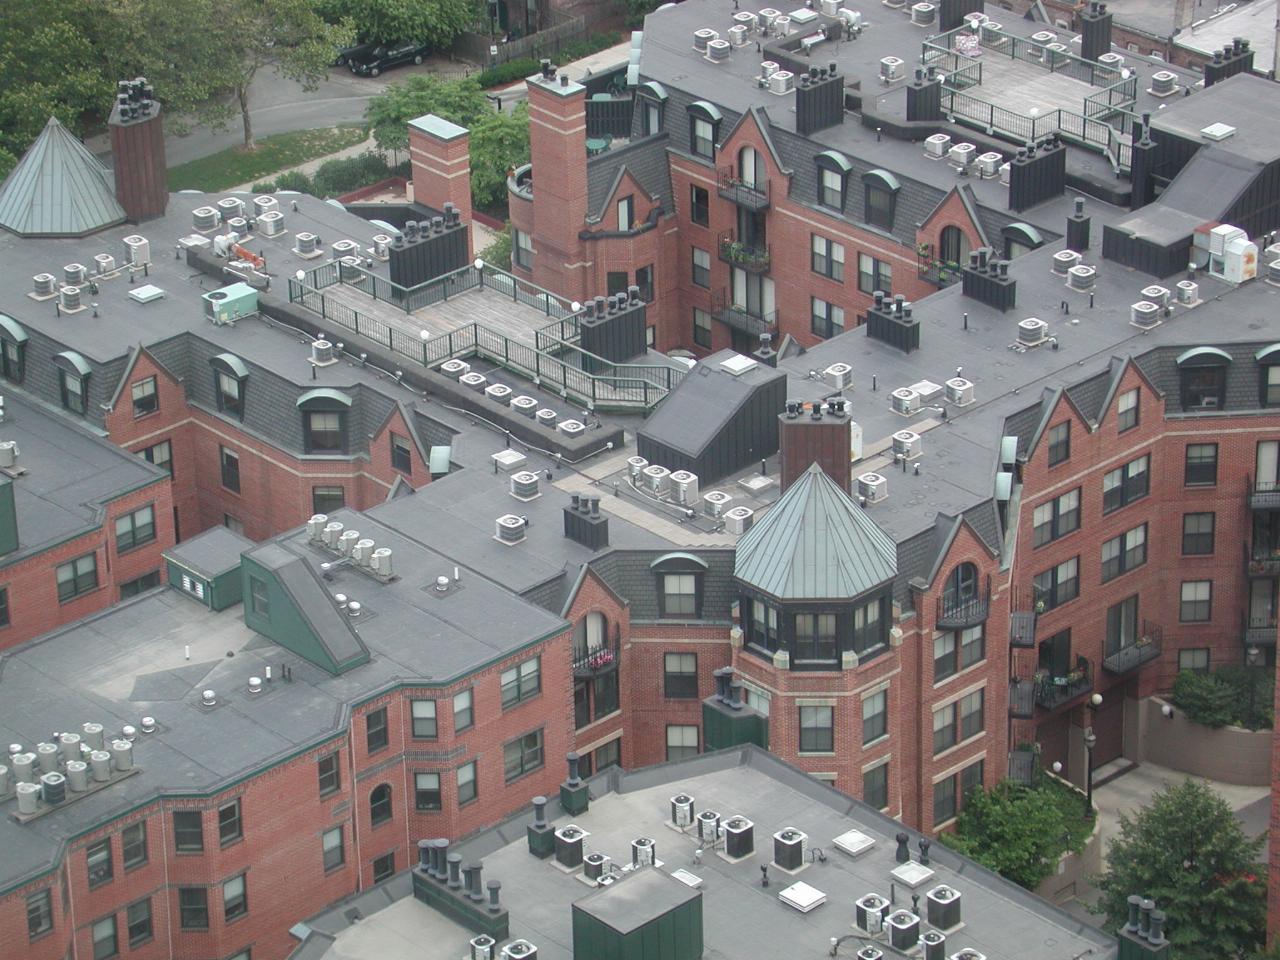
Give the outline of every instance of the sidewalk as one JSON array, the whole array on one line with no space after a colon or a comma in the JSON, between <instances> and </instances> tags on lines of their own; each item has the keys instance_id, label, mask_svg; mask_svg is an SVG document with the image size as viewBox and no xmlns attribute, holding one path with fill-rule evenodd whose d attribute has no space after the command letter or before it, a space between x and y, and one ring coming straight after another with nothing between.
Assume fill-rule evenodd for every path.
<instances>
[{"instance_id":1,"label":"sidewalk","mask_svg":"<svg viewBox=\"0 0 1280 960\"><path fill-rule=\"evenodd\" d=\"M227 193L249 192L254 182L274 179L286 172L301 172L309 175L314 173L325 161L336 159L342 159L361 155L367 152L382 153L371 134L365 141L334 153L305 162L301 164L263 175L248 183L233 186L227 189Z\"/></svg>"}]
</instances>

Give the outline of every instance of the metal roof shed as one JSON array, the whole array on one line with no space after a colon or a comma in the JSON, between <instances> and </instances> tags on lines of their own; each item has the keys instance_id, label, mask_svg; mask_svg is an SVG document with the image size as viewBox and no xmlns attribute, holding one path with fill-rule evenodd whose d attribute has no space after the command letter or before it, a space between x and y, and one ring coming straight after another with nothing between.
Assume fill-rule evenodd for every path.
<instances>
[{"instance_id":1,"label":"metal roof shed","mask_svg":"<svg viewBox=\"0 0 1280 960\"><path fill-rule=\"evenodd\" d=\"M702 893L652 866L574 902L572 910L573 952L574 958L608 958L612 960L696 960L703 955Z\"/></svg>"}]
</instances>

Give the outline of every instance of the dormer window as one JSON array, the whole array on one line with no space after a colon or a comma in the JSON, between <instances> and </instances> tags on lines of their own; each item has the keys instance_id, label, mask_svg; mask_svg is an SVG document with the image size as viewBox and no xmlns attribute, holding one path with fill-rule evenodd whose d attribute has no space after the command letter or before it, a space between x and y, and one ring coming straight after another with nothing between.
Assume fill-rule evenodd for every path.
<instances>
[{"instance_id":1,"label":"dormer window","mask_svg":"<svg viewBox=\"0 0 1280 960\"><path fill-rule=\"evenodd\" d=\"M712 160L715 158L716 142L719 126L722 120L722 115L716 107L706 101L696 101L687 108L690 121L690 151L696 156Z\"/></svg>"},{"instance_id":2,"label":"dormer window","mask_svg":"<svg viewBox=\"0 0 1280 960\"><path fill-rule=\"evenodd\" d=\"M210 362L214 375L214 388L218 411L242 421L244 417L244 404L248 373L247 367L238 357L229 353L223 353L212 358Z\"/></svg>"},{"instance_id":3,"label":"dormer window","mask_svg":"<svg viewBox=\"0 0 1280 960\"><path fill-rule=\"evenodd\" d=\"M0 313L0 375L10 383L21 384L25 376L25 352L28 336L24 328L9 316Z\"/></svg>"},{"instance_id":4,"label":"dormer window","mask_svg":"<svg viewBox=\"0 0 1280 960\"><path fill-rule=\"evenodd\" d=\"M63 408L73 413L84 416L87 410L87 395L91 371L91 367L81 355L73 351L65 351L54 356L53 361L59 371L61 404Z\"/></svg>"},{"instance_id":5,"label":"dormer window","mask_svg":"<svg viewBox=\"0 0 1280 960\"><path fill-rule=\"evenodd\" d=\"M820 205L843 213L846 206L848 177L852 168L848 159L838 152L829 150L819 154L816 158L818 177L818 192L817 201Z\"/></svg>"},{"instance_id":6,"label":"dormer window","mask_svg":"<svg viewBox=\"0 0 1280 960\"><path fill-rule=\"evenodd\" d=\"M1197 347L1183 353L1176 360L1179 373L1181 404L1183 411L1199 411L1219 409L1224 405L1227 370L1233 359L1227 352L1214 347Z\"/></svg>"},{"instance_id":7,"label":"dormer window","mask_svg":"<svg viewBox=\"0 0 1280 960\"><path fill-rule=\"evenodd\" d=\"M890 173L881 169L874 169L863 175L865 198L865 222L890 232L893 228L896 208L896 200L900 187L899 181Z\"/></svg>"},{"instance_id":8,"label":"dormer window","mask_svg":"<svg viewBox=\"0 0 1280 960\"><path fill-rule=\"evenodd\" d=\"M668 97L664 87L658 81L649 81L639 86L636 91L642 106L642 133L646 136L651 136L661 132L666 102Z\"/></svg>"},{"instance_id":9,"label":"dormer window","mask_svg":"<svg viewBox=\"0 0 1280 960\"><path fill-rule=\"evenodd\" d=\"M1266 407L1280 406L1280 343L1261 348L1255 355L1255 359L1259 366L1258 372L1259 380L1259 401L1261 406Z\"/></svg>"},{"instance_id":10,"label":"dormer window","mask_svg":"<svg viewBox=\"0 0 1280 960\"><path fill-rule=\"evenodd\" d=\"M311 390L298 399L297 406L303 413L304 451L309 454L345 454L347 446L347 417L351 402L350 397L339 391L328 389Z\"/></svg>"},{"instance_id":11,"label":"dormer window","mask_svg":"<svg viewBox=\"0 0 1280 960\"><path fill-rule=\"evenodd\" d=\"M672 553L659 558L650 565L657 579L657 590L660 616L673 619L694 620L701 618L704 576L707 569L706 563L694 555L685 553Z\"/></svg>"}]
</instances>

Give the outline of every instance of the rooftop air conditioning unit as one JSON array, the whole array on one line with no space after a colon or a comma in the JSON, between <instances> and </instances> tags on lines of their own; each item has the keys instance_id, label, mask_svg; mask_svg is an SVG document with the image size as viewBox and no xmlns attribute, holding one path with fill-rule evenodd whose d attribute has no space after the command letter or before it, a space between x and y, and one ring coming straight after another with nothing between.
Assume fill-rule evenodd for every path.
<instances>
[{"instance_id":1,"label":"rooftop air conditioning unit","mask_svg":"<svg viewBox=\"0 0 1280 960\"><path fill-rule=\"evenodd\" d=\"M880 474L870 472L859 475L858 480L858 494L869 503L874 503L884 500L888 494L886 477Z\"/></svg>"},{"instance_id":2,"label":"rooftop air conditioning unit","mask_svg":"<svg viewBox=\"0 0 1280 960\"><path fill-rule=\"evenodd\" d=\"M745 24L738 23L728 29L729 41L734 46L744 46L747 42L749 29Z\"/></svg>"},{"instance_id":3,"label":"rooftop air conditioning unit","mask_svg":"<svg viewBox=\"0 0 1280 960\"><path fill-rule=\"evenodd\" d=\"M792 18L786 15L782 15L775 19L773 27L775 34L780 37L785 37L789 35Z\"/></svg>"},{"instance_id":4,"label":"rooftop air conditioning unit","mask_svg":"<svg viewBox=\"0 0 1280 960\"><path fill-rule=\"evenodd\" d=\"M700 842L706 844L715 844L719 838L720 832L720 816L716 811L704 810L696 815L697 837Z\"/></svg>"},{"instance_id":5,"label":"rooftop air conditioning unit","mask_svg":"<svg viewBox=\"0 0 1280 960\"><path fill-rule=\"evenodd\" d=\"M732 534L742 536L752 527L754 511L748 507L740 506L728 509L723 515L726 529Z\"/></svg>"},{"instance_id":6,"label":"rooftop air conditioning unit","mask_svg":"<svg viewBox=\"0 0 1280 960\"><path fill-rule=\"evenodd\" d=\"M550 408L543 408L536 411L535 418L536 422L545 427L553 429L559 417L556 411Z\"/></svg>"},{"instance_id":7,"label":"rooftop air conditioning unit","mask_svg":"<svg viewBox=\"0 0 1280 960\"><path fill-rule=\"evenodd\" d=\"M962 377L955 377L946 381L945 385L947 401L957 406L966 406L974 401L974 383Z\"/></svg>"},{"instance_id":8,"label":"rooftop air conditioning unit","mask_svg":"<svg viewBox=\"0 0 1280 960\"><path fill-rule=\"evenodd\" d=\"M525 539L526 520L522 517L512 514L500 516L495 522L495 539L504 544L515 544L521 542Z\"/></svg>"},{"instance_id":9,"label":"rooftop air conditioning unit","mask_svg":"<svg viewBox=\"0 0 1280 960\"><path fill-rule=\"evenodd\" d=\"M1114 52L1106 52L1098 55L1097 62L1101 65L1118 71L1123 66L1125 58L1121 54Z\"/></svg>"},{"instance_id":10,"label":"rooftop air conditioning unit","mask_svg":"<svg viewBox=\"0 0 1280 960\"><path fill-rule=\"evenodd\" d=\"M691 506L699 500L699 481L698 476L687 470L679 470L671 473L670 480L674 497L679 504L686 506Z\"/></svg>"},{"instance_id":11,"label":"rooftop air conditioning unit","mask_svg":"<svg viewBox=\"0 0 1280 960\"><path fill-rule=\"evenodd\" d=\"M908 460L919 457L922 451L922 443L920 435L912 431L896 431L892 436L892 447L895 457L900 456Z\"/></svg>"},{"instance_id":12,"label":"rooftop air conditioning unit","mask_svg":"<svg viewBox=\"0 0 1280 960\"><path fill-rule=\"evenodd\" d=\"M719 35L717 31L713 29L704 27L694 31L693 36L693 45L694 49L703 54L707 53L709 43L714 40L718 39Z\"/></svg>"},{"instance_id":13,"label":"rooftop air conditioning unit","mask_svg":"<svg viewBox=\"0 0 1280 960\"><path fill-rule=\"evenodd\" d=\"M339 521L329 521L325 526L323 530L323 537L325 546L331 550L337 550L338 544L345 525Z\"/></svg>"},{"instance_id":14,"label":"rooftop air conditioning unit","mask_svg":"<svg viewBox=\"0 0 1280 960\"><path fill-rule=\"evenodd\" d=\"M896 910L885 919L885 924L889 932L891 946L898 951L907 951L917 947L920 933L920 918L909 910Z\"/></svg>"},{"instance_id":15,"label":"rooftop air conditioning unit","mask_svg":"<svg viewBox=\"0 0 1280 960\"><path fill-rule=\"evenodd\" d=\"M887 898L873 893L869 893L855 901L855 924L858 929L874 934L882 931L885 919L891 910L891 906Z\"/></svg>"},{"instance_id":16,"label":"rooftop air conditioning unit","mask_svg":"<svg viewBox=\"0 0 1280 960\"><path fill-rule=\"evenodd\" d=\"M1168 97L1176 93L1179 88L1177 74L1166 70L1154 72L1151 78L1151 85L1148 91L1151 95L1158 97Z\"/></svg>"},{"instance_id":17,"label":"rooftop air conditioning unit","mask_svg":"<svg viewBox=\"0 0 1280 960\"><path fill-rule=\"evenodd\" d=\"M733 18L734 24L743 26L750 30L757 28L758 20L756 14L746 11L741 11L734 13Z\"/></svg>"},{"instance_id":18,"label":"rooftop air conditioning unit","mask_svg":"<svg viewBox=\"0 0 1280 960\"><path fill-rule=\"evenodd\" d=\"M556 429L570 438L576 439L580 437L586 432L586 426L576 419L565 419L560 421L556 425Z\"/></svg>"},{"instance_id":19,"label":"rooftop air conditioning unit","mask_svg":"<svg viewBox=\"0 0 1280 960\"><path fill-rule=\"evenodd\" d=\"M972 161L976 152L976 148L973 143L962 142L953 145L948 152L948 161L952 164L963 169L967 167Z\"/></svg>"},{"instance_id":20,"label":"rooftop air conditioning unit","mask_svg":"<svg viewBox=\"0 0 1280 960\"><path fill-rule=\"evenodd\" d=\"M360 566L365 567L369 566L372 554L376 548L375 541L369 538L365 538L357 541L352 550L351 556L354 562Z\"/></svg>"},{"instance_id":21,"label":"rooftop air conditioning unit","mask_svg":"<svg viewBox=\"0 0 1280 960\"><path fill-rule=\"evenodd\" d=\"M359 252L359 245L354 241L347 239L343 239L335 241L331 245L331 253L333 258L340 260L345 257L352 256L358 256Z\"/></svg>"},{"instance_id":22,"label":"rooftop air conditioning unit","mask_svg":"<svg viewBox=\"0 0 1280 960\"><path fill-rule=\"evenodd\" d=\"M926 914L929 925L939 929L949 930L958 926L961 921L961 906L962 898L960 892L954 888L945 884L941 884L926 892Z\"/></svg>"},{"instance_id":23,"label":"rooftop air conditioning unit","mask_svg":"<svg viewBox=\"0 0 1280 960\"><path fill-rule=\"evenodd\" d=\"M1144 328L1154 326L1160 322L1161 309L1157 304L1149 301L1143 300L1131 305L1131 324Z\"/></svg>"},{"instance_id":24,"label":"rooftop air conditioning unit","mask_svg":"<svg viewBox=\"0 0 1280 960\"><path fill-rule=\"evenodd\" d=\"M632 456L627 459L629 477L633 483L641 483L643 471L649 466L649 461L643 457L637 456Z\"/></svg>"},{"instance_id":25,"label":"rooftop air conditioning unit","mask_svg":"<svg viewBox=\"0 0 1280 960\"><path fill-rule=\"evenodd\" d=\"M891 403L893 411L905 415L914 414L920 407L920 397L917 391L909 387L894 389L891 394Z\"/></svg>"},{"instance_id":26,"label":"rooftop air conditioning unit","mask_svg":"<svg viewBox=\"0 0 1280 960\"><path fill-rule=\"evenodd\" d=\"M670 491L670 469L657 464L651 464L643 470L644 482L649 491L656 496L663 497Z\"/></svg>"},{"instance_id":27,"label":"rooftop air conditioning unit","mask_svg":"<svg viewBox=\"0 0 1280 960\"><path fill-rule=\"evenodd\" d=\"M832 17L837 17L841 7L841 0L820 0L819 8L823 16Z\"/></svg>"},{"instance_id":28,"label":"rooftop air conditioning unit","mask_svg":"<svg viewBox=\"0 0 1280 960\"><path fill-rule=\"evenodd\" d=\"M1082 264L1078 264L1068 269L1068 284L1073 290L1082 291L1088 291L1093 288L1096 275L1096 268Z\"/></svg>"},{"instance_id":29,"label":"rooftop air conditioning unit","mask_svg":"<svg viewBox=\"0 0 1280 960\"><path fill-rule=\"evenodd\" d=\"M129 263L136 267L140 267L150 263L149 240L139 235L129 235L122 239L129 256Z\"/></svg>"},{"instance_id":30,"label":"rooftop air conditioning unit","mask_svg":"<svg viewBox=\"0 0 1280 960\"><path fill-rule=\"evenodd\" d=\"M989 46L997 46L1005 43L1007 39L1003 33L1003 24L988 20L983 22L981 29L981 39L983 43Z\"/></svg>"},{"instance_id":31,"label":"rooftop air conditioning unit","mask_svg":"<svg viewBox=\"0 0 1280 960\"><path fill-rule=\"evenodd\" d=\"M453 380L457 380L470 372L470 364L463 360L459 359L450 359L441 364L438 371Z\"/></svg>"},{"instance_id":32,"label":"rooftop air conditioning unit","mask_svg":"<svg viewBox=\"0 0 1280 960\"><path fill-rule=\"evenodd\" d=\"M502 960L536 960L538 951L532 943L523 939L513 941L504 947L501 954Z\"/></svg>"},{"instance_id":33,"label":"rooftop air conditioning unit","mask_svg":"<svg viewBox=\"0 0 1280 960\"><path fill-rule=\"evenodd\" d=\"M759 19L766 29L772 27L777 18L781 16L781 12L774 8L765 8L759 11Z\"/></svg>"},{"instance_id":34,"label":"rooftop air conditioning unit","mask_svg":"<svg viewBox=\"0 0 1280 960\"><path fill-rule=\"evenodd\" d=\"M369 568L375 575L384 580L390 580L394 576L393 567L393 551L389 548L381 547L373 550L369 562Z\"/></svg>"},{"instance_id":35,"label":"rooftop air conditioning unit","mask_svg":"<svg viewBox=\"0 0 1280 960\"><path fill-rule=\"evenodd\" d=\"M926 156L935 159L939 159L946 156L951 144L952 139L950 135L943 133L938 133L927 137L924 141L924 151Z\"/></svg>"},{"instance_id":36,"label":"rooftop air conditioning unit","mask_svg":"<svg viewBox=\"0 0 1280 960\"><path fill-rule=\"evenodd\" d=\"M1195 303L1198 299L1198 283L1188 280L1183 280L1176 283L1177 291L1177 298L1180 303L1187 304Z\"/></svg>"},{"instance_id":37,"label":"rooftop air conditioning unit","mask_svg":"<svg viewBox=\"0 0 1280 960\"><path fill-rule=\"evenodd\" d=\"M709 516L718 518L729 509L729 505L733 499L731 495L722 491L712 490L702 496L704 513Z\"/></svg>"},{"instance_id":38,"label":"rooftop air conditioning unit","mask_svg":"<svg viewBox=\"0 0 1280 960\"><path fill-rule=\"evenodd\" d=\"M937 8L933 3L925 2L916 2L911 8L910 18L912 23L919 26L928 26L934 23L936 18Z\"/></svg>"},{"instance_id":39,"label":"rooftop air conditioning unit","mask_svg":"<svg viewBox=\"0 0 1280 960\"><path fill-rule=\"evenodd\" d=\"M261 214L257 221L259 232L265 236L272 237L281 235L285 231L284 215L279 211L273 209Z\"/></svg>"},{"instance_id":40,"label":"rooftop air conditioning unit","mask_svg":"<svg viewBox=\"0 0 1280 960\"><path fill-rule=\"evenodd\" d=\"M989 19L984 13L978 12L973 12L965 15L963 19L970 30L975 32Z\"/></svg>"},{"instance_id":41,"label":"rooftop air conditioning unit","mask_svg":"<svg viewBox=\"0 0 1280 960\"><path fill-rule=\"evenodd\" d=\"M841 8L838 13L841 20L843 20L846 26L846 32L855 34L862 29L862 15L860 11L852 10L848 8Z\"/></svg>"},{"instance_id":42,"label":"rooftop air conditioning unit","mask_svg":"<svg viewBox=\"0 0 1280 960\"><path fill-rule=\"evenodd\" d=\"M73 263L64 266L64 283L68 285L80 285L85 283L87 276L87 269L83 264Z\"/></svg>"},{"instance_id":43,"label":"rooftop air conditioning unit","mask_svg":"<svg viewBox=\"0 0 1280 960\"><path fill-rule=\"evenodd\" d=\"M97 254L94 256L95 266L95 272L100 275L104 275L114 272L115 268L115 260L114 256L107 254Z\"/></svg>"},{"instance_id":44,"label":"rooftop air conditioning unit","mask_svg":"<svg viewBox=\"0 0 1280 960\"><path fill-rule=\"evenodd\" d=\"M1044 341L1047 335L1047 323L1039 318L1027 318L1018 322L1017 338L1019 343L1025 346L1033 346L1038 345Z\"/></svg>"},{"instance_id":45,"label":"rooftop air conditioning unit","mask_svg":"<svg viewBox=\"0 0 1280 960\"><path fill-rule=\"evenodd\" d=\"M721 39L713 39L707 44L706 59L712 62L722 62L730 58L732 45L729 41ZM743 27L742 31L743 35L742 42L745 42L745 30ZM730 33L732 37L732 28Z\"/></svg>"},{"instance_id":46,"label":"rooftop air conditioning unit","mask_svg":"<svg viewBox=\"0 0 1280 960\"><path fill-rule=\"evenodd\" d=\"M220 222L221 216L218 210L211 206L202 206L193 209L193 226L196 231L206 233L216 230Z\"/></svg>"},{"instance_id":47,"label":"rooftop air conditioning unit","mask_svg":"<svg viewBox=\"0 0 1280 960\"><path fill-rule=\"evenodd\" d=\"M774 61L769 60L761 62L761 77L767 81L774 73L778 71L779 67L778 63Z\"/></svg>"},{"instance_id":48,"label":"rooftop air conditioning unit","mask_svg":"<svg viewBox=\"0 0 1280 960\"><path fill-rule=\"evenodd\" d=\"M503 406L509 406L511 399L512 392L511 388L503 384L494 383L487 386L484 392L487 398L496 403Z\"/></svg>"},{"instance_id":49,"label":"rooftop air conditioning unit","mask_svg":"<svg viewBox=\"0 0 1280 960\"><path fill-rule=\"evenodd\" d=\"M1056 41L1056 33L1046 30L1033 33L1030 38L1031 41L1038 44L1047 44ZM1100 62L1104 56L1108 56L1105 54L1099 57Z\"/></svg>"},{"instance_id":50,"label":"rooftop air conditioning unit","mask_svg":"<svg viewBox=\"0 0 1280 960\"><path fill-rule=\"evenodd\" d=\"M791 871L798 870L804 866L808 847L808 835L794 827L785 827L773 835L774 847L773 861L781 869Z\"/></svg>"},{"instance_id":51,"label":"rooftop air conditioning unit","mask_svg":"<svg viewBox=\"0 0 1280 960\"><path fill-rule=\"evenodd\" d=\"M539 497L539 474L531 471L518 471L511 474L510 479L510 493L513 498L523 501L530 501Z\"/></svg>"},{"instance_id":52,"label":"rooftop air conditioning unit","mask_svg":"<svg viewBox=\"0 0 1280 960\"><path fill-rule=\"evenodd\" d=\"M687 794L678 794L670 799L671 822L673 826L680 828L691 826L694 822L695 808L695 802L693 797Z\"/></svg>"},{"instance_id":53,"label":"rooftop air conditioning unit","mask_svg":"<svg viewBox=\"0 0 1280 960\"><path fill-rule=\"evenodd\" d=\"M473 371L461 375L458 379L460 384L478 393L483 392L487 384L487 378L482 374Z\"/></svg>"},{"instance_id":54,"label":"rooftop air conditioning unit","mask_svg":"<svg viewBox=\"0 0 1280 960\"><path fill-rule=\"evenodd\" d=\"M978 172L980 177L988 179L997 177L999 172L999 168L1003 160L1002 155L996 152L986 152L981 154L977 158Z\"/></svg>"},{"instance_id":55,"label":"rooftop air conditioning unit","mask_svg":"<svg viewBox=\"0 0 1280 960\"><path fill-rule=\"evenodd\" d=\"M1009 187L1011 171L1011 164L1008 162L1004 162L999 169L999 179L1001 184Z\"/></svg>"},{"instance_id":56,"label":"rooftop air conditioning unit","mask_svg":"<svg viewBox=\"0 0 1280 960\"><path fill-rule=\"evenodd\" d=\"M965 948L950 955L949 960L987 960L986 956L973 948Z\"/></svg>"},{"instance_id":57,"label":"rooftop air conditioning unit","mask_svg":"<svg viewBox=\"0 0 1280 960\"><path fill-rule=\"evenodd\" d=\"M269 212L278 210L278 201L274 196L266 195L260 195L254 197L252 202L255 216L259 217Z\"/></svg>"},{"instance_id":58,"label":"rooftop air conditioning unit","mask_svg":"<svg viewBox=\"0 0 1280 960\"><path fill-rule=\"evenodd\" d=\"M338 551L342 556L350 557L354 549L356 543L362 538L358 531L348 529L343 531L339 538Z\"/></svg>"},{"instance_id":59,"label":"rooftop air conditioning unit","mask_svg":"<svg viewBox=\"0 0 1280 960\"><path fill-rule=\"evenodd\" d=\"M393 241L391 237L385 234L377 234L372 237L372 251L375 258L381 261L387 261L389 258L389 251Z\"/></svg>"},{"instance_id":60,"label":"rooftop air conditioning unit","mask_svg":"<svg viewBox=\"0 0 1280 960\"><path fill-rule=\"evenodd\" d=\"M901 78L903 74L904 61L900 58L892 56L881 58L879 74L882 82L889 83L893 82Z\"/></svg>"},{"instance_id":61,"label":"rooftop air conditioning unit","mask_svg":"<svg viewBox=\"0 0 1280 960\"><path fill-rule=\"evenodd\" d=\"M1081 262L1082 256L1079 252L1073 250L1065 249L1055 253L1052 258L1052 264L1051 268L1053 273L1063 277L1067 276L1070 269Z\"/></svg>"},{"instance_id":62,"label":"rooftop air conditioning unit","mask_svg":"<svg viewBox=\"0 0 1280 960\"><path fill-rule=\"evenodd\" d=\"M776 95L784 95L792 91L794 84L794 76L792 72L780 69L773 72L769 79L769 86L770 92Z\"/></svg>"},{"instance_id":63,"label":"rooftop air conditioning unit","mask_svg":"<svg viewBox=\"0 0 1280 960\"><path fill-rule=\"evenodd\" d=\"M851 386L852 380L852 368L848 363L838 362L827 367L823 372L823 379L827 386L834 390L844 390Z\"/></svg>"},{"instance_id":64,"label":"rooftop air conditioning unit","mask_svg":"<svg viewBox=\"0 0 1280 960\"><path fill-rule=\"evenodd\" d=\"M309 259L320 256L322 252L319 248L320 238L315 234L303 231L295 234L293 252L298 256Z\"/></svg>"},{"instance_id":65,"label":"rooftop air conditioning unit","mask_svg":"<svg viewBox=\"0 0 1280 960\"><path fill-rule=\"evenodd\" d=\"M486 934L480 934L469 941L469 960L494 960L496 949L496 942L493 937Z\"/></svg>"},{"instance_id":66,"label":"rooftop air conditioning unit","mask_svg":"<svg viewBox=\"0 0 1280 960\"><path fill-rule=\"evenodd\" d=\"M1168 305L1170 297L1170 291L1166 288L1162 286L1153 284L1146 287L1141 290L1141 295L1143 299L1151 302L1162 308Z\"/></svg>"},{"instance_id":67,"label":"rooftop air conditioning unit","mask_svg":"<svg viewBox=\"0 0 1280 960\"><path fill-rule=\"evenodd\" d=\"M538 403L535 398L525 395L520 395L511 399L510 404L511 408L519 414L531 419L535 419L538 412Z\"/></svg>"},{"instance_id":68,"label":"rooftop air conditioning unit","mask_svg":"<svg viewBox=\"0 0 1280 960\"><path fill-rule=\"evenodd\" d=\"M240 199L233 197L226 197L216 201L216 206L224 221L231 218L244 216L244 204Z\"/></svg>"}]
</instances>

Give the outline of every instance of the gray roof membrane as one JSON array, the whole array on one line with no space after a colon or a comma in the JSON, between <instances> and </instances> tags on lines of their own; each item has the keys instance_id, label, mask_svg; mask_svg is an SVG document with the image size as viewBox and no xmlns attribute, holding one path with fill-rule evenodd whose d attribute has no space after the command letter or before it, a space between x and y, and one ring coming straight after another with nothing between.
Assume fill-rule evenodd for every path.
<instances>
[{"instance_id":1,"label":"gray roof membrane","mask_svg":"<svg viewBox=\"0 0 1280 960\"><path fill-rule=\"evenodd\" d=\"M195 536L180 542L164 552L164 556L188 570L210 580L239 567L242 553L254 547L253 542L223 526L215 526Z\"/></svg>"}]
</instances>

